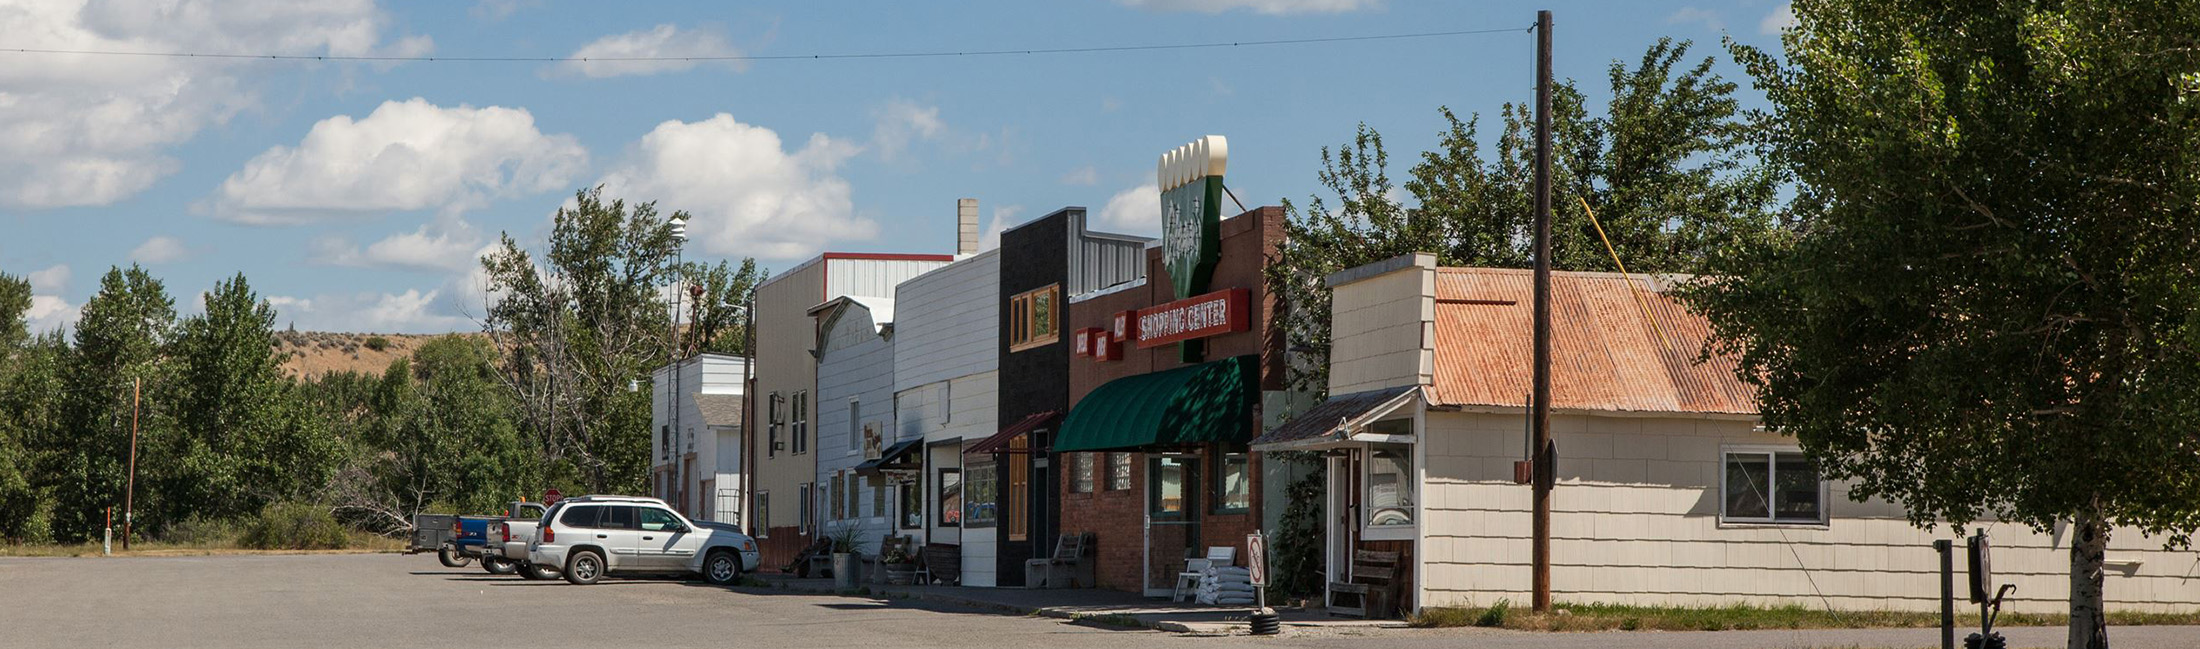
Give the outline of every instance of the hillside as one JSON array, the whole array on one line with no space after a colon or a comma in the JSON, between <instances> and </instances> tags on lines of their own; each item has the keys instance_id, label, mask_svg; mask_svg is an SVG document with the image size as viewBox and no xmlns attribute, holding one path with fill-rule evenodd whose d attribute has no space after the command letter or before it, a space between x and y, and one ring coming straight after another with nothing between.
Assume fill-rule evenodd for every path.
<instances>
[{"instance_id":1,"label":"hillside","mask_svg":"<svg viewBox=\"0 0 2200 649\"><path fill-rule=\"evenodd\" d=\"M317 377L327 373L350 371L379 375L394 361L400 358L409 358L415 349L444 334L424 335L277 331L275 351L291 354L282 367L292 377Z\"/></svg>"}]
</instances>

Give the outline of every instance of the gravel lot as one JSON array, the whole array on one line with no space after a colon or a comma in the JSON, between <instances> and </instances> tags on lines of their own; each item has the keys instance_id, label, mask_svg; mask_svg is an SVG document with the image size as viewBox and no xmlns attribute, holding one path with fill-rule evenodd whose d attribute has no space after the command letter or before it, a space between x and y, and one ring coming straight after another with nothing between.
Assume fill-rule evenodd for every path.
<instances>
[{"instance_id":1,"label":"gravel lot","mask_svg":"<svg viewBox=\"0 0 2200 649\"><path fill-rule=\"evenodd\" d=\"M103 558L0 558L0 647L110 646L115 647L484 647L764 647L779 649L810 647L1044 647L1055 649L1090 647L1491 647L1536 648L1621 646L1687 649L1744 649L1760 647L1926 647L1937 643L1931 630L1793 632L1545 634L1479 630L1293 630L1281 638L1197 637L919 604L767 591L731 591L694 582L625 579L588 587L488 575L477 568L445 569L431 557L382 554ZM2179 649L2200 646L2200 627L2149 627L2113 629L2116 646L2127 649ZM2049 646L2059 641L2061 629L2018 629L2013 646Z\"/></svg>"}]
</instances>

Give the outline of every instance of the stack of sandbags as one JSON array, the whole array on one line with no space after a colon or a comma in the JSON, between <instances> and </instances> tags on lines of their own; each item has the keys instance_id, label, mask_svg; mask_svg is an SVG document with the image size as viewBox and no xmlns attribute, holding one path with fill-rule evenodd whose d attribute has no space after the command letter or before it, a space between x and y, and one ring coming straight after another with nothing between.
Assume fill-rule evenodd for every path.
<instances>
[{"instance_id":1,"label":"stack of sandbags","mask_svg":"<svg viewBox=\"0 0 2200 649\"><path fill-rule=\"evenodd\" d=\"M1213 605L1252 605L1255 600L1254 588L1250 583L1250 572L1248 568L1232 566L1218 566L1208 568L1203 574L1196 596L1198 603Z\"/></svg>"}]
</instances>

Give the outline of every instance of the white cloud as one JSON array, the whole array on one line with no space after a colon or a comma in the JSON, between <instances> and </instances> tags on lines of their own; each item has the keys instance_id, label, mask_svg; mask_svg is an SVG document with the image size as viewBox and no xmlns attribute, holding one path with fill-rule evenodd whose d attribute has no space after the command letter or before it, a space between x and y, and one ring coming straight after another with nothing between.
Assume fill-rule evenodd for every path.
<instances>
[{"instance_id":1,"label":"white cloud","mask_svg":"<svg viewBox=\"0 0 2200 649\"><path fill-rule=\"evenodd\" d=\"M1097 171L1092 165L1087 165L1068 172L1061 177L1059 182L1070 185L1090 186L1098 184L1098 176Z\"/></svg>"},{"instance_id":2,"label":"white cloud","mask_svg":"<svg viewBox=\"0 0 2200 649\"><path fill-rule=\"evenodd\" d=\"M71 277L71 269L64 263L29 273L26 278L34 293L54 294L65 291Z\"/></svg>"},{"instance_id":3,"label":"white cloud","mask_svg":"<svg viewBox=\"0 0 2200 649\"><path fill-rule=\"evenodd\" d=\"M166 150L256 104L258 87L242 80L245 60L105 56L81 54L14 54L0 58L0 152L0 206L35 208L109 204L138 193L182 167ZM9 47L92 51L233 52L248 44L256 53L361 55L377 53L387 18L370 0L305 3L176 0L154 3L99 0L18 0L0 8L0 34L6 34ZM431 41L407 38L394 46L417 54Z\"/></svg>"},{"instance_id":4,"label":"white cloud","mask_svg":"<svg viewBox=\"0 0 2200 649\"><path fill-rule=\"evenodd\" d=\"M369 293L322 295L309 298L289 296L269 296L266 301L277 311L278 321L287 322L305 330L374 333L441 333L472 329L476 325L470 318L449 313L441 291L409 289L401 293Z\"/></svg>"},{"instance_id":5,"label":"white cloud","mask_svg":"<svg viewBox=\"0 0 2200 649\"><path fill-rule=\"evenodd\" d=\"M323 216L435 208L448 215L477 207L491 198L565 189L586 170L588 152L571 135L541 133L528 110L493 106L478 109L468 105L443 108L416 97L407 101L386 101L362 120L339 114L316 123L296 148L277 146L257 155L224 181L207 207L221 219L254 224L295 223Z\"/></svg>"},{"instance_id":6,"label":"white cloud","mask_svg":"<svg viewBox=\"0 0 2200 649\"><path fill-rule=\"evenodd\" d=\"M1381 7L1383 0L1117 0L1122 5L1152 11L1218 13L1235 10L1248 10L1258 14L1277 15L1308 13L1341 13Z\"/></svg>"},{"instance_id":7,"label":"white cloud","mask_svg":"<svg viewBox=\"0 0 2200 649\"><path fill-rule=\"evenodd\" d=\"M480 0L468 12L477 19L492 22L500 21L513 15L524 8L539 8L541 4L540 0Z\"/></svg>"},{"instance_id":8,"label":"white cloud","mask_svg":"<svg viewBox=\"0 0 2200 649\"><path fill-rule=\"evenodd\" d=\"M1717 12L1712 11L1693 6L1685 6L1668 16L1666 20L1666 24L1697 23L1712 31L1722 31L1725 27L1723 20Z\"/></svg>"},{"instance_id":9,"label":"white cloud","mask_svg":"<svg viewBox=\"0 0 2200 649\"><path fill-rule=\"evenodd\" d=\"M81 305L73 305L59 297L48 295L33 295L29 309L25 314L29 330L35 332L44 332L73 326L80 317Z\"/></svg>"},{"instance_id":10,"label":"white cloud","mask_svg":"<svg viewBox=\"0 0 2200 649\"><path fill-rule=\"evenodd\" d=\"M946 131L946 126L939 116L940 109L936 106L926 106L906 99L894 98L874 111L875 127L873 141L875 149L883 160L894 160L912 141L921 140L930 141L939 139Z\"/></svg>"},{"instance_id":11,"label":"white cloud","mask_svg":"<svg viewBox=\"0 0 2200 649\"><path fill-rule=\"evenodd\" d=\"M1797 23L1792 3L1783 3L1777 7L1760 22L1759 28L1761 33L1768 35L1778 35L1788 28L1794 27Z\"/></svg>"},{"instance_id":12,"label":"white cloud","mask_svg":"<svg viewBox=\"0 0 2200 649\"><path fill-rule=\"evenodd\" d=\"M1118 192L1107 201L1100 214L1100 221L1103 226L1130 234L1142 234L1149 235L1159 232L1161 219L1160 208L1160 192L1157 184L1150 183Z\"/></svg>"},{"instance_id":13,"label":"white cloud","mask_svg":"<svg viewBox=\"0 0 2200 649\"><path fill-rule=\"evenodd\" d=\"M133 249L129 254L129 259L142 264L164 264L185 260L194 253L178 238L163 235L152 237Z\"/></svg>"},{"instance_id":14,"label":"white cloud","mask_svg":"<svg viewBox=\"0 0 2200 649\"><path fill-rule=\"evenodd\" d=\"M877 223L853 214L851 185L838 174L838 167L861 148L817 133L797 150L788 150L777 133L768 128L739 122L729 114L721 114L696 122L666 121L634 143L626 159L601 179L607 197L657 201L662 214L684 209L694 217L689 234L709 253L733 256L748 255L768 259L797 259L815 254L829 241L867 240L877 235Z\"/></svg>"},{"instance_id":15,"label":"white cloud","mask_svg":"<svg viewBox=\"0 0 2200 649\"><path fill-rule=\"evenodd\" d=\"M1002 234L1015 222L1021 221L1018 217L1023 209L1020 204L994 207L991 219L982 232L979 247L981 251L999 247Z\"/></svg>"},{"instance_id":16,"label":"white cloud","mask_svg":"<svg viewBox=\"0 0 2200 649\"><path fill-rule=\"evenodd\" d=\"M392 235L369 245L362 250L348 241L339 238L319 240L312 245L316 261L327 265L460 272L479 265L477 251L482 245L483 236L469 224L459 219L438 219L411 232Z\"/></svg>"},{"instance_id":17,"label":"white cloud","mask_svg":"<svg viewBox=\"0 0 2200 649\"><path fill-rule=\"evenodd\" d=\"M737 71L746 70L746 62L739 60L694 60L738 56L742 54L717 28L703 27L683 30L670 23L647 29L602 37L583 46L569 55L570 60L558 63L544 70L543 76L573 76L600 78L634 75L649 75L685 71L704 64L716 65ZM605 59L656 58L669 60L605 60Z\"/></svg>"}]
</instances>

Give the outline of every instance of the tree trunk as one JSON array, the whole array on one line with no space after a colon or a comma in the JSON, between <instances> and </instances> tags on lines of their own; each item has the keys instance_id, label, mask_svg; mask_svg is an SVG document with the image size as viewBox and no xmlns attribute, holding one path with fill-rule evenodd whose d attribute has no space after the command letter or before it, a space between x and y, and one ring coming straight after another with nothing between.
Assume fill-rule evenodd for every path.
<instances>
[{"instance_id":1,"label":"tree trunk","mask_svg":"<svg viewBox=\"0 0 2200 649\"><path fill-rule=\"evenodd\" d=\"M2104 559L2110 531L2096 510L2082 513L2074 522L2071 549L2068 649L2108 649L2104 601Z\"/></svg>"}]
</instances>

